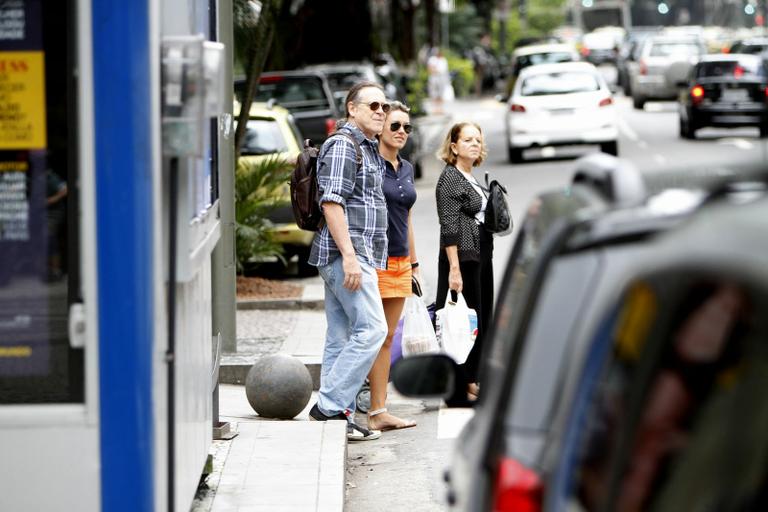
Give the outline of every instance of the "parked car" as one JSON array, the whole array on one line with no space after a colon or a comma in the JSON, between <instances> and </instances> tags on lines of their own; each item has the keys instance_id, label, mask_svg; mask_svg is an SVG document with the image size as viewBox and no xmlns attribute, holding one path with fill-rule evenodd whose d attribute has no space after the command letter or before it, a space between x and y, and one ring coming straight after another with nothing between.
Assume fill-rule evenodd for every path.
<instances>
[{"instance_id":1,"label":"parked car","mask_svg":"<svg viewBox=\"0 0 768 512\"><path fill-rule=\"evenodd\" d=\"M580 61L582 59L574 45L563 43L543 43L518 47L513 53L511 59L511 68L507 85L506 94L503 100L506 101L514 89L517 80L521 72L528 67L536 65L545 64Z\"/></svg>"},{"instance_id":2,"label":"parked car","mask_svg":"<svg viewBox=\"0 0 768 512\"><path fill-rule=\"evenodd\" d=\"M764 37L759 38L752 38L738 41L731 45L728 53L739 54L760 54L768 50L768 38Z\"/></svg>"},{"instance_id":3,"label":"parked car","mask_svg":"<svg viewBox=\"0 0 768 512\"><path fill-rule=\"evenodd\" d=\"M768 381L768 328L763 315L768 301L768 268L763 260L768 248L764 234L768 228L768 203L764 189L741 194L739 201L722 200L698 212L691 221L662 237L656 245L657 252L632 277L617 299L609 305L588 349L582 371L568 384L574 387L571 413L557 426L564 444L549 453L557 462L547 487L537 489L546 510L622 510L752 512L768 510L768 406L765 391Z\"/></svg>"},{"instance_id":4,"label":"parked car","mask_svg":"<svg viewBox=\"0 0 768 512\"><path fill-rule=\"evenodd\" d=\"M509 161L515 163L523 160L524 152L527 148L559 145L598 144L603 152L616 155L618 151L618 129L613 97L608 85L602 75L592 64L580 62L572 63L544 64L523 69L508 103L506 118L506 130Z\"/></svg>"},{"instance_id":5,"label":"parked car","mask_svg":"<svg viewBox=\"0 0 768 512\"><path fill-rule=\"evenodd\" d=\"M701 39L689 36L680 36L658 35L648 39L643 45L637 67L630 67L630 86L632 94L634 108L643 109L647 100L672 100L678 97L678 83L688 75L692 66L706 53L706 47Z\"/></svg>"},{"instance_id":6,"label":"parked car","mask_svg":"<svg viewBox=\"0 0 768 512\"><path fill-rule=\"evenodd\" d=\"M314 65L304 68L308 71L318 73L324 76L334 97L341 115L345 114L345 107L344 102L350 88L359 81L366 80L380 84L384 89L386 97L391 100L398 100L407 104L404 92L393 83L387 80L377 72L373 64L365 62L344 62ZM400 151L400 155L414 165L414 177L418 179L422 176L421 151L420 139L416 120L412 119L415 129L410 135L405 147Z\"/></svg>"},{"instance_id":7,"label":"parked car","mask_svg":"<svg viewBox=\"0 0 768 512\"><path fill-rule=\"evenodd\" d=\"M679 95L680 137L693 139L698 129L709 126L731 127L754 126L758 128L761 137L768 137L768 67L765 60L758 55L733 54L706 55L693 69L687 82L682 83L685 87Z\"/></svg>"},{"instance_id":8,"label":"parked car","mask_svg":"<svg viewBox=\"0 0 768 512\"><path fill-rule=\"evenodd\" d=\"M340 116L339 109L325 76L319 73L307 71L276 71L263 73L260 77L258 89L254 98L255 102L264 102L272 101L289 110L293 116L303 136L311 140L313 144L318 145L322 144L330 133L335 130L336 121ZM234 82L236 97L241 98L245 83L245 79L239 79Z\"/></svg>"},{"instance_id":9,"label":"parked car","mask_svg":"<svg viewBox=\"0 0 768 512\"><path fill-rule=\"evenodd\" d=\"M657 190L667 179L649 180L645 189L638 174L605 155L593 155L579 161L572 187L539 196L529 208L512 251L499 295L482 374L480 402L475 406L475 414L458 437L450 468L446 472L447 501L454 511L542 511L549 493L557 491L550 481L558 465L560 449L565 438L563 428L572 413L571 404L577 399L578 377L589 362L588 354L608 312L612 312L623 283L630 282L638 267L655 255L659 238L685 224L700 208L705 195L697 190ZM418 396L448 396L456 379L455 363L445 355L432 355L405 358L393 368L393 381L400 393ZM674 173L678 184L682 175Z\"/></svg>"},{"instance_id":10,"label":"parked car","mask_svg":"<svg viewBox=\"0 0 768 512\"><path fill-rule=\"evenodd\" d=\"M238 164L242 165L250 161L258 161L277 156L281 157L290 162L295 161L302 147L302 137L291 114L284 108L268 103L252 103L249 118ZM308 264L308 259L314 234L301 229L296 225L290 202L290 191L287 182L280 191L280 199L275 208L271 209L267 217L274 224L270 230L274 241L282 245L284 257L288 260L297 255L298 273L303 276L316 275L316 269ZM233 108L236 116L239 112L239 103Z\"/></svg>"}]
</instances>

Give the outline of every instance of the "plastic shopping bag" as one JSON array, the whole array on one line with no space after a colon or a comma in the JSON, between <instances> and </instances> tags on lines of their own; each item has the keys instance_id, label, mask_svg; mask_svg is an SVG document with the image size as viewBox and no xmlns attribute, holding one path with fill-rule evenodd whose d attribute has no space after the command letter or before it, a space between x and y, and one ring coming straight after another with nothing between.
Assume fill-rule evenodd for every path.
<instances>
[{"instance_id":1,"label":"plastic shopping bag","mask_svg":"<svg viewBox=\"0 0 768 512\"><path fill-rule=\"evenodd\" d=\"M390 363L393 367L396 362L403 357L402 350L402 339L404 318L400 318L397 325L394 334L391 348L391 352Z\"/></svg>"},{"instance_id":2,"label":"plastic shopping bag","mask_svg":"<svg viewBox=\"0 0 768 512\"><path fill-rule=\"evenodd\" d=\"M463 364L466 360L473 345L477 334L477 316L475 310L468 307L461 293L458 293L456 302L451 301L450 290L444 308L436 312L436 329L438 342L445 353L450 356L459 364Z\"/></svg>"},{"instance_id":3,"label":"plastic shopping bag","mask_svg":"<svg viewBox=\"0 0 768 512\"><path fill-rule=\"evenodd\" d=\"M419 297L413 296L406 298L405 306L405 313L403 326L402 343L402 351L403 357L407 357L411 355L424 353L439 352L439 347L429 314L423 301Z\"/></svg>"}]
</instances>

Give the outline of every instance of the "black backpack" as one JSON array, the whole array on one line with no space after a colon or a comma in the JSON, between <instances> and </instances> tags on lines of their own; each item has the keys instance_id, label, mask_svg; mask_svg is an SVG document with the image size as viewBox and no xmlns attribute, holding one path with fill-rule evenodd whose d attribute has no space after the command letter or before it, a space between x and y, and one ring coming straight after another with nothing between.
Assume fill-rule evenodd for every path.
<instances>
[{"instance_id":1,"label":"black backpack","mask_svg":"<svg viewBox=\"0 0 768 512\"><path fill-rule=\"evenodd\" d=\"M295 221L299 228L310 231L318 231L323 225L323 216L319 202L320 198L317 179L317 162L319 150L311 144L311 140L307 139L304 142L304 147L299 155L291 177L290 184L291 203ZM353 142L356 152L358 168L362 163L362 152L360 146L352 135L344 131L338 131L330 136L343 135Z\"/></svg>"}]
</instances>

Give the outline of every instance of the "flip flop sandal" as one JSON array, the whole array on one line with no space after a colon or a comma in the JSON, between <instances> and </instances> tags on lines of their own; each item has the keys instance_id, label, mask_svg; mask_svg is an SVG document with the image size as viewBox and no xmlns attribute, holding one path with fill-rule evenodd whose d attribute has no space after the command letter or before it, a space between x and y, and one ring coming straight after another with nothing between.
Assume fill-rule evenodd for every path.
<instances>
[{"instance_id":1,"label":"flip flop sandal","mask_svg":"<svg viewBox=\"0 0 768 512\"><path fill-rule=\"evenodd\" d=\"M397 418L401 423L397 425L388 425L381 428L380 431L383 432L408 428L414 427L417 425L415 421ZM387 408L381 408L369 412L368 414L369 418L389 411Z\"/></svg>"},{"instance_id":2,"label":"flip flop sandal","mask_svg":"<svg viewBox=\"0 0 768 512\"><path fill-rule=\"evenodd\" d=\"M377 430L370 430L357 424L352 421L348 421L347 426L347 437L348 441L365 441L377 439L381 437L381 431Z\"/></svg>"}]
</instances>

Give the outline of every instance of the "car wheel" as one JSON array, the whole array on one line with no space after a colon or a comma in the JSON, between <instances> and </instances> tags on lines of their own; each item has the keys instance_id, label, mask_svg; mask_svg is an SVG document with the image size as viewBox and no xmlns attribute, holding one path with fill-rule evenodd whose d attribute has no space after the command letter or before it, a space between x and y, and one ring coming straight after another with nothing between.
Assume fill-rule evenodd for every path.
<instances>
[{"instance_id":1,"label":"car wheel","mask_svg":"<svg viewBox=\"0 0 768 512\"><path fill-rule=\"evenodd\" d=\"M685 139L689 139L690 140L695 139L695 133L696 129L693 123L689 120L685 121L681 118L680 123L680 136Z\"/></svg>"},{"instance_id":2,"label":"car wheel","mask_svg":"<svg viewBox=\"0 0 768 512\"><path fill-rule=\"evenodd\" d=\"M600 148L603 153L609 154L614 156L618 156L618 141L613 141L600 144Z\"/></svg>"},{"instance_id":3,"label":"car wheel","mask_svg":"<svg viewBox=\"0 0 768 512\"><path fill-rule=\"evenodd\" d=\"M634 95L636 96L633 96L633 107L636 109L640 110L644 109L645 104L647 100L643 97L638 95Z\"/></svg>"},{"instance_id":4,"label":"car wheel","mask_svg":"<svg viewBox=\"0 0 768 512\"><path fill-rule=\"evenodd\" d=\"M312 277L318 275L318 271L317 267L310 265L308 262L310 251L309 247L303 248L297 252L298 260L297 267L298 277Z\"/></svg>"},{"instance_id":5,"label":"car wheel","mask_svg":"<svg viewBox=\"0 0 768 512\"><path fill-rule=\"evenodd\" d=\"M517 148L512 146L508 146L508 159L510 163L520 163L524 161L523 154L523 148Z\"/></svg>"}]
</instances>

